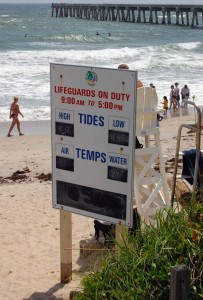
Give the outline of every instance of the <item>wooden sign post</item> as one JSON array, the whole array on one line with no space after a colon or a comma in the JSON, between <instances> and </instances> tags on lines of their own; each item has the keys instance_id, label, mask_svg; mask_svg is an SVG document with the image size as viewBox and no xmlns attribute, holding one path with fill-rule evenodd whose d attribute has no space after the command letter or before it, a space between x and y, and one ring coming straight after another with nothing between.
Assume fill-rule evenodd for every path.
<instances>
[{"instance_id":1,"label":"wooden sign post","mask_svg":"<svg viewBox=\"0 0 203 300\"><path fill-rule=\"evenodd\" d=\"M70 281L71 281L72 277L72 214L73 213L62 210L60 210L60 256L61 276L61 283L66 283Z\"/></svg>"}]
</instances>

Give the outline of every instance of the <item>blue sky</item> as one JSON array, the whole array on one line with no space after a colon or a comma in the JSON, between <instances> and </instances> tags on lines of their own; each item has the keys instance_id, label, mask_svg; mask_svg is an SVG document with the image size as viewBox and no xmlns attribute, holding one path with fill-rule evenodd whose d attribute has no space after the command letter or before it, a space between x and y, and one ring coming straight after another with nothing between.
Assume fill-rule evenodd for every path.
<instances>
[{"instance_id":1,"label":"blue sky","mask_svg":"<svg viewBox=\"0 0 203 300\"><path fill-rule=\"evenodd\" d=\"M203 0L109 0L105 0L101 1L97 0L74 0L70 1L58 0L0 0L0 3L49 3L51 4L52 2L57 3L87 3L92 4L96 3L100 4L107 3L117 3L128 4L126 3L133 4L140 4L138 3L145 4L190 4L192 3L194 5L203 5Z\"/></svg>"}]
</instances>

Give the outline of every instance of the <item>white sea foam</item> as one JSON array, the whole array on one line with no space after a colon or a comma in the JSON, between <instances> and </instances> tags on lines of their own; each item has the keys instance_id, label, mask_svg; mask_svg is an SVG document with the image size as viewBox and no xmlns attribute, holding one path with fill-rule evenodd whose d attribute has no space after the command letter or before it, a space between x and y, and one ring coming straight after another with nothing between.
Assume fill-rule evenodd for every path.
<instances>
[{"instance_id":1,"label":"white sea foam","mask_svg":"<svg viewBox=\"0 0 203 300\"><path fill-rule=\"evenodd\" d=\"M187 43L175 45L169 44L165 46L155 46L135 48L124 47L122 48L113 48L97 50L65 50L59 51L55 50L39 51L12 51L2 52L0 55L1 60L0 65L1 70L0 77L0 87L1 93L0 108L0 120L8 122L9 108L13 95L18 95L21 109L25 116L25 120L45 120L50 119L50 63L59 63L73 65L83 65L112 68L117 69L118 63L128 63L131 69L138 70L138 76L146 86L152 81L156 87L160 99L159 104L160 107L163 95L169 95L170 89L170 85L176 81L182 86L187 83L191 90L191 95L196 94L196 104L202 104L203 95L202 88L202 84L200 81L200 76L197 72L197 68L203 70L202 54L197 52L194 56L190 51L185 51L185 49L193 50L199 47L201 43L196 43Z\"/></svg>"},{"instance_id":2,"label":"white sea foam","mask_svg":"<svg viewBox=\"0 0 203 300\"><path fill-rule=\"evenodd\" d=\"M24 120L43 120L50 119L50 63L101 67L117 69L118 64L127 63L131 69L138 70L138 76L146 86L153 82L158 92L160 108L163 95L169 96L170 85L177 81L182 86L187 83L191 91L191 95L195 94L197 103L202 105L203 93L202 85L203 62L202 58L203 52L203 45L202 30L192 30L184 26L154 25L123 22L101 22L90 20L83 20L76 18L51 18L51 6L23 5L23 15L21 6L13 5L1 12L0 19L0 120L9 120L9 107L14 95L18 95L20 107L25 116ZM96 35L97 30L101 35ZM112 36L107 36L110 31Z\"/></svg>"},{"instance_id":3,"label":"white sea foam","mask_svg":"<svg viewBox=\"0 0 203 300\"><path fill-rule=\"evenodd\" d=\"M201 42L195 42L191 43L182 43L176 44L179 46L183 49L190 50L199 48L203 45L202 44Z\"/></svg>"}]
</instances>

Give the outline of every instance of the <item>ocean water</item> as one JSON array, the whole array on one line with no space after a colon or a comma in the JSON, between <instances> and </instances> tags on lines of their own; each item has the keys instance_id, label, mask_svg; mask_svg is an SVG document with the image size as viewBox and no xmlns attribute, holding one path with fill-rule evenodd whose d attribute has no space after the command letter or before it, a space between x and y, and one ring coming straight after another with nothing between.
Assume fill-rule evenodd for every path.
<instances>
[{"instance_id":1,"label":"ocean water","mask_svg":"<svg viewBox=\"0 0 203 300\"><path fill-rule=\"evenodd\" d=\"M203 105L203 29L193 29L182 26L158 25L100 21L71 18L51 18L51 4L0 4L0 122L9 120L9 108L14 95L18 95L20 108L25 116L24 120L50 120L50 63L59 63L72 65L91 66L111 68L116 68L121 63L127 63L131 69L138 70L138 77L147 86L152 82L156 87L159 98L159 105L162 106L161 102L164 95L170 96L170 85L179 82L181 88L185 83L190 87L191 95L195 95L195 102L199 105ZM99 32L98 37L95 32Z\"/></svg>"}]
</instances>

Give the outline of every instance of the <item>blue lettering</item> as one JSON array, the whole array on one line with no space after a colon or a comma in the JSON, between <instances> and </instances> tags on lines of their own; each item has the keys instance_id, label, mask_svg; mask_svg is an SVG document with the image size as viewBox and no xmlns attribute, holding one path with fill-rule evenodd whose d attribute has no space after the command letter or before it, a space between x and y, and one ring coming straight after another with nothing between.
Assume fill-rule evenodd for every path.
<instances>
[{"instance_id":1,"label":"blue lettering","mask_svg":"<svg viewBox=\"0 0 203 300\"><path fill-rule=\"evenodd\" d=\"M104 126L104 118L105 117L101 116L99 118L99 126Z\"/></svg>"},{"instance_id":2,"label":"blue lettering","mask_svg":"<svg viewBox=\"0 0 203 300\"><path fill-rule=\"evenodd\" d=\"M97 116L87 115L86 116L87 121L85 122L89 125L93 125L91 124L95 125L94 122L94 118ZM97 124L96 123L96 125L97 125Z\"/></svg>"},{"instance_id":3,"label":"blue lettering","mask_svg":"<svg viewBox=\"0 0 203 300\"><path fill-rule=\"evenodd\" d=\"M61 154L69 154L69 148L63 147L61 149Z\"/></svg>"},{"instance_id":4,"label":"blue lettering","mask_svg":"<svg viewBox=\"0 0 203 300\"><path fill-rule=\"evenodd\" d=\"M124 158L122 157L109 155L109 162L111 163L123 165L127 165L128 163L128 162L127 158Z\"/></svg>"},{"instance_id":5,"label":"blue lettering","mask_svg":"<svg viewBox=\"0 0 203 300\"><path fill-rule=\"evenodd\" d=\"M101 116L86 114L78 113L79 117L79 120L80 124L90 125L99 126L104 126L104 118L105 117Z\"/></svg>"},{"instance_id":6,"label":"blue lettering","mask_svg":"<svg viewBox=\"0 0 203 300\"><path fill-rule=\"evenodd\" d=\"M64 113L64 119L66 120L70 120L70 114L68 113Z\"/></svg>"},{"instance_id":7,"label":"blue lettering","mask_svg":"<svg viewBox=\"0 0 203 300\"><path fill-rule=\"evenodd\" d=\"M114 156L109 156L109 159L110 163L114 163Z\"/></svg>"},{"instance_id":8,"label":"blue lettering","mask_svg":"<svg viewBox=\"0 0 203 300\"><path fill-rule=\"evenodd\" d=\"M106 154L105 153L101 153L101 162L104 163L106 162Z\"/></svg>"},{"instance_id":9,"label":"blue lettering","mask_svg":"<svg viewBox=\"0 0 203 300\"><path fill-rule=\"evenodd\" d=\"M125 126L125 121L117 120L113 120L113 127L115 127L124 128Z\"/></svg>"},{"instance_id":10,"label":"blue lettering","mask_svg":"<svg viewBox=\"0 0 203 300\"><path fill-rule=\"evenodd\" d=\"M70 114L69 113L59 112L59 119L70 120Z\"/></svg>"},{"instance_id":11,"label":"blue lettering","mask_svg":"<svg viewBox=\"0 0 203 300\"><path fill-rule=\"evenodd\" d=\"M76 149L76 154L77 158L79 158L91 161L96 161L94 162L101 161L103 163L107 162L106 161L106 154L101 152L90 150L83 149L77 148Z\"/></svg>"},{"instance_id":12,"label":"blue lettering","mask_svg":"<svg viewBox=\"0 0 203 300\"><path fill-rule=\"evenodd\" d=\"M87 154L86 159L89 160L95 161L95 152L94 151L86 150Z\"/></svg>"},{"instance_id":13,"label":"blue lettering","mask_svg":"<svg viewBox=\"0 0 203 300\"><path fill-rule=\"evenodd\" d=\"M81 149L80 148L76 148L76 155L78 159L80 156Z\"/></svg>"},{"instance_id":14,"label":"blue lettering","mask_svg":"<svg viewBox=\"0 0 203 300\"><path fill-rule=\"evenodd\" d=\"M86 159L86 150L85 149L81 149L81 153L82 151L81 155L82 159Z\"/></svg>"},{"instance_id":15,"label":"blue lettering","mask_svg":"<svg viewBox=\"0 0 203 300\"><path fill-rule=\"evenodd\" d=\"M95 160L97 161L100 157L100 152L95 152Z\"/></svg>"},{"instance_id":16,"label":"blue lettering","mask_svg":"<svg viewBox=\"0 0 203 300\"><path fill-rule=\"evenodd\" d=\"M79 113L78 114L80 118L80 123L82 123L82 118L83 114Z\"/></svg>"}]
</instances>

